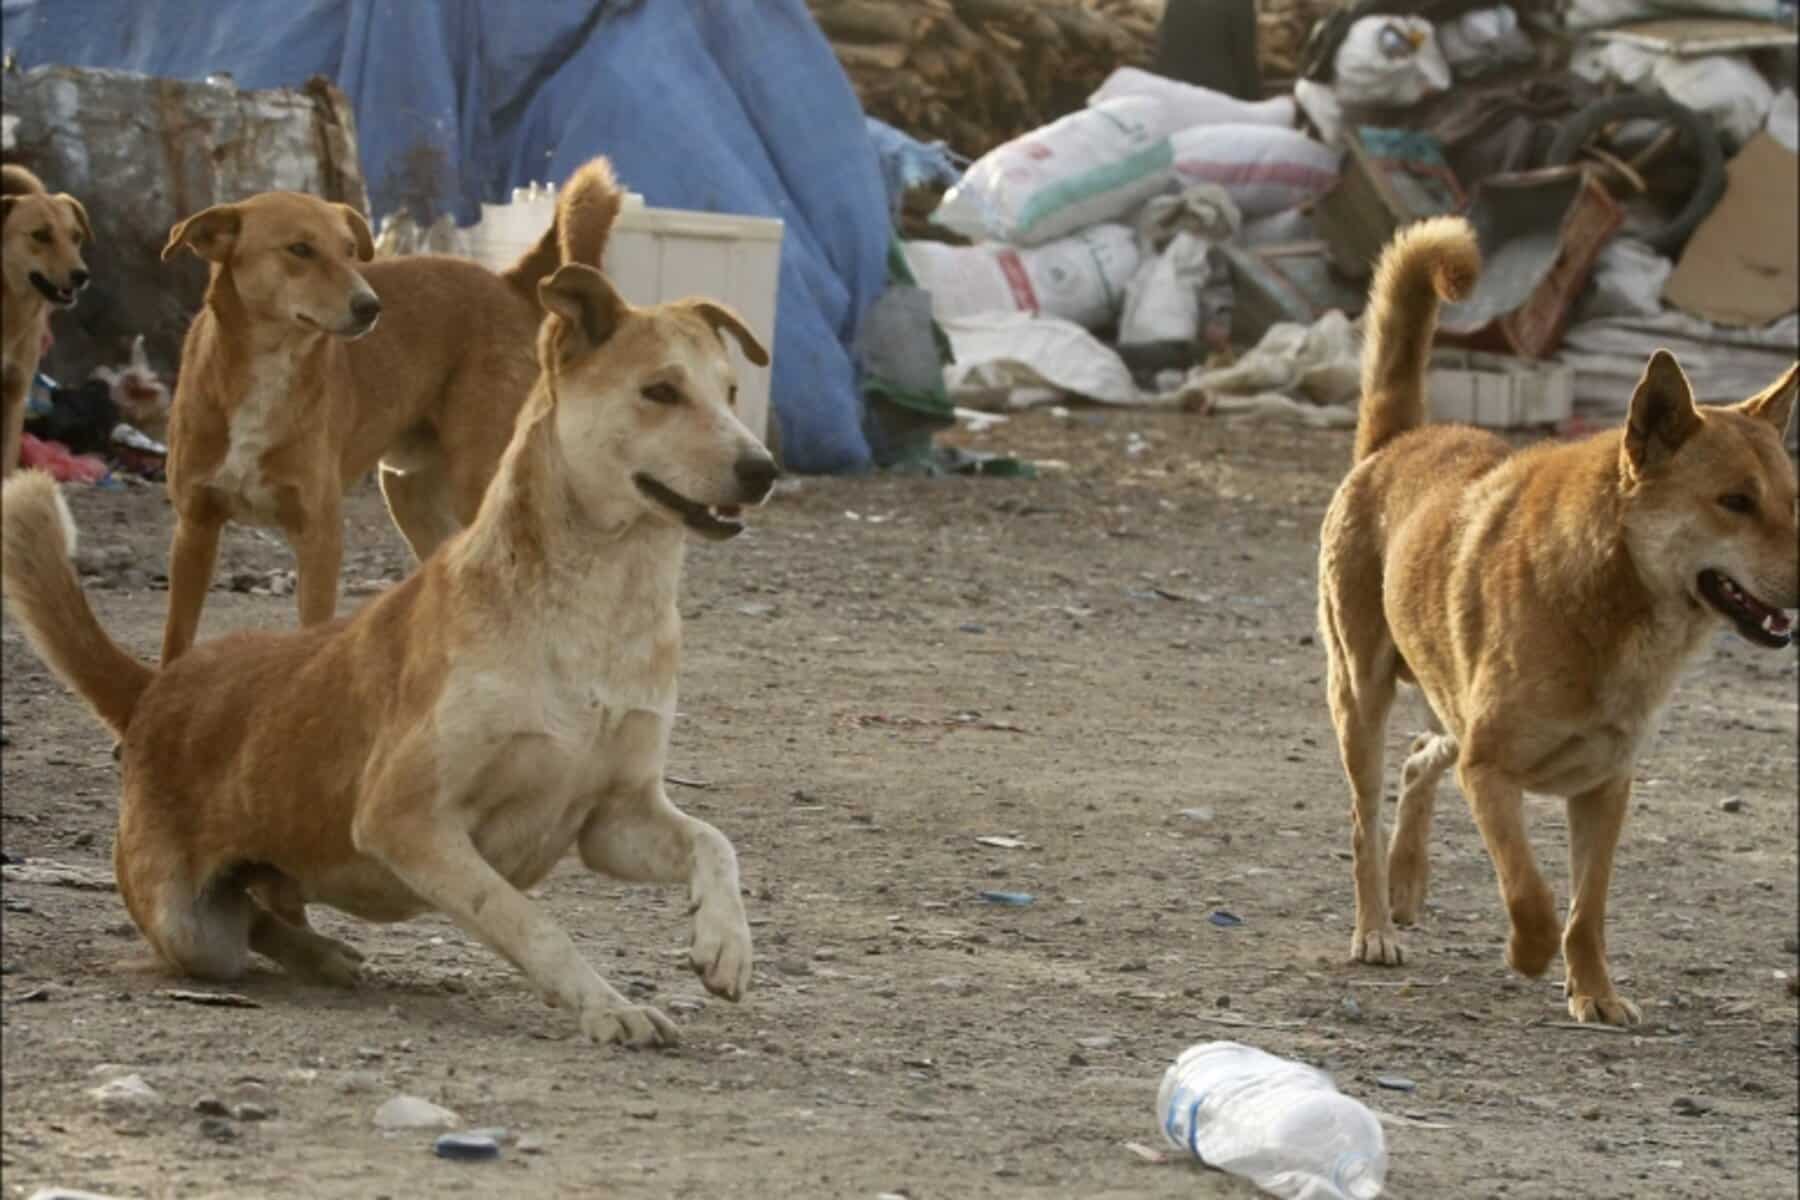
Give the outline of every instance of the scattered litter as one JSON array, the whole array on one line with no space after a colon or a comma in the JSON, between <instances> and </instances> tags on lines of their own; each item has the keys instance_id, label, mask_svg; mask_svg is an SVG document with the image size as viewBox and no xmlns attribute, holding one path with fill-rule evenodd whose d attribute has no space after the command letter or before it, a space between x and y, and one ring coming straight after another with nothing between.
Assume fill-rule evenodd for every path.
<instances>
[{"instance_id":1,"label":"scattered litter","mask_svg":"<svg viewBox=\"0 0 1800 1200\"><path fill-rule=\"evenodd\" d=\"M987 902L1006 906L1021 907L1028 906L1034 902L1035 896L1030 893L989 890L983 890L977 893L979 898Z\"/></svg>"},{"instance_id":2,"label":"scattered litter","mask_svg":"<svg viewBox=\"0 0 1800 1200\"><path fill-rule=\"evenodd\" d=\"M1377 1086L1385 1089L1404 1092L1411 1092L1416 1090L1417 1084L1411 1079L1403 1076L1393 1075L1383 1075L1376 1078Z\"/></svg>"},{"instance_id":3,"label":"scattered litter","mask_svg":"<svg viewBox=\"0 0 1800 1200\"><path fill-rule=\"evenodd\" d=\"M991 836L979 836L974 840L980 844L986 846L1005 849L1018 849L1027 848L1029 843L1019 838L1007 836L989 835Z\"/></svg>"},{"instance_id":4,"label":"scattered litter","mask_svg":"<svg viewBox=\"0 0 1800 1200\"><path fill-rule=\"evenodd\" d=\"M1453 1123L1428 1120L1403 1114L1396 1114L1377 1109L1370 1109L1384 1125L1429 1130L1446 1130L1454 1128Z\"/></svg>"},{"instance_id":5,"label":"scattered litter","mask_svg":"<svg viewBox=\"0 0 1800 1200\"><path fill-rule=\"evenodd\" d=\"M382 1104L375 1114L374 1123L378 1128L390 1130L436 1128L446 1128L460 1123L460 1118L452 1111L415 1096L402 1094L395 1096Z\"/></svg>"},{"instance_id":6,"label":"scattered litter","mask_svg":"<svg viewBox=\"0 0 1800 1200\"><path fill-rule=\"evenodd\" d=\"M1191 821L1198 823L1210 823L1216 818L1215 810L1209 806L1200 806L1181 809L1179 815Z\"/></svg>"},{"instance_id":7,"label":"scattered litter","mask_svg":"<svg viewBox=\"0 0 1800 1200\"><path fill-rule=\"evenodd\" d=\"M1142 1161L1154 1165L1165 1165L1171 1161L1170 1156L1166 1153L1138 1142L1129 1141L1123 1143L1124 1148Z\"/></svg>"},{"instance_id":8,"label":"scattered litter","mask_svg":"<svg viewBox=\"0 0 1800 1200\"><path fill-rule=\"evenodd\" d=\"M1727 813L1737 813L1742 811L1744 807L1744 800L1738 796L1730 796L1719 800L1719 806L1720 810Z\"/></svg>"},{"instance_id":9,"label":"scattered litter","mask_svg":"<svg viewBox=\"0 0 1800 1200\"><path fill-rule=\"evenodd\" d=\"M500 1155L500 1146L496 1139L484 1133L451 1133L442 1135L435 1140L433 1150L438 1157L459 1161L484 1161L496 1158Z\"/></svg>"},{"instance_id":10,"label":"scattered litter","mask_svg":"<svg viewBox=\"0 0 1800 1200\"><path fill-rule=\"evenodd\" d=\"M261 1002L240 993L173 989L162 989L155 994L171 1000L205 1006L244 1008L261 1008Z\"/></svg>"},{"instance_id":11,"label":"scattered litter","mask_svg":"<svg viewBox=\"0 0 1800 1200\"><path fill-rule=\"evenodd\" d=\"M708 790L715 786L708 780L671 775L665 775L665 782L673 786L683 787L700 790Z\"/></svg>"},{"instance_id":12,"label":"scattered litter","mask_svg":"<svg viewBox=\"0 0 1800 1200\"><path fill-rule=\"evenodd\" d=\"M1208 914L1208 921L1215 926L1223 928L1239 927L1245 924L1245 919L1227 910L1217 909Z\"/></svg>"}]
</instances>

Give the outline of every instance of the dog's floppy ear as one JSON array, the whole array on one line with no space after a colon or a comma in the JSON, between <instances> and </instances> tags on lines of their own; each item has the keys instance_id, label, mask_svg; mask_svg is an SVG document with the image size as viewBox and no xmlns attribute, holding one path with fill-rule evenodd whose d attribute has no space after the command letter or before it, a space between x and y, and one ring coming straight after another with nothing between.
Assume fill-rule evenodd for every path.
<instances>
[{"instance_id":1,"label":"dog's floppy ear","mask_svg":"<svg viewBox=\"0 0 1800 1200\"><path fill-rule=\"evenodd\" d=\"M691 300L684 302L686 306L710 326L716 334L723 330L728 330L734 335L748 360L756 366L767 366L770 361L769 352L736 312L727 306L708 300Z\"/></svg>"},{"instance_id":2,"label":"dog's floppy ear","mask_svg":"<svg viewBox=\"0 0 1800 1200\"><path fill-rule=\"evenodd\" d=\"M580 350L598 347L612 336L628 311L628 307L602 272L583 264L570 263L561 267L549 278L540 282L538 289L540 301L547 312L561 318L567 331L576 335L579 341L573 345L567 335L560 339L563 359Z\"/></svg>"},{"instance_id":3,"label":"dog's floppy ear","mask_svg":"<svg viewBox=\"0 0 1800 1200\"><path fill-rule=\"evenodd\" d=\"M1797 383L1800 383L1800 362L1788 368L1780 378L1756 395L1737 406L1739 412L1768 422L1779 432L1785 432L1791 418Z\"/></svg>"},{"instance_id":4,"label":"dog's floppy ear","mask_svg":"<svg viewBox=\"0 0 1800 1200\"><path fill-rule=\"evenodd\" d=\"M80 228L85 240L92 241L94 237L88 217L84 207L75 197L66 193L59 193L52 198L67 206L71 212Z\"/></svg>"},{"instance_id":5,"label":"dog's floppy ear","mask_svg":"<svg viewBox=\"0 0 1800 1200\"><path fill-rule=\"evenodd\" d=\"M1690 383L1673 355L1665 349L1657 349L1650 359L1632 397L1624 437L1624 453L1634 471L1641 472L1667 459L1699 429L1701 420L1694 403Z\"/></svg>"},{"instance_id":6,"label":"dog's floppy ear","mask_svg":"<svg viewBox=\"0 0 1800 1200\"><path fill-rule=\"evenodd\" d=\"M241 213L236 205L226 204L212 207L186 219L172 228L169 240L161 254L162 261L170 261L184 245L190 248L199 256L218 263L225 263L241 227Z\"/></svg>"},{"instance_id":7,"label":"dog's floppy ear","mask_svg":"<svg viewBox=\"0 0 1800 1200\"><path fill-rule=\"evenodd\" d=\"M358 211L349 205L338 203L333 206L340 211L355 240L358 260L366 262L374 258L374 241L366 220Z\"/></svg>"}]
</instances>

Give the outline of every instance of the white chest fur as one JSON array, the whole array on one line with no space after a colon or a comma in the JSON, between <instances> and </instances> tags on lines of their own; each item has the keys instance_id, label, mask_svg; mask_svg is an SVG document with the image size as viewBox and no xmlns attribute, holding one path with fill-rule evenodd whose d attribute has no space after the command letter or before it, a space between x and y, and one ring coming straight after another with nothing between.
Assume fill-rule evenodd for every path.
<instances>
[{"instance_id":1,"label":"white chest fur","mask_svg":"<svg viewBox=\"0 0 1800 1200\"><path fill-rule=\"evenodd\" d=\"M242 401L232 414L226 455L209 480L209 487L219 494L236 520L260 524L274 524L278 517L275 492L264 475L262 457L276 444L277 436L284 426L291 382L291 369L286 361L254 363Z\"/></svg>"}]
</instances>

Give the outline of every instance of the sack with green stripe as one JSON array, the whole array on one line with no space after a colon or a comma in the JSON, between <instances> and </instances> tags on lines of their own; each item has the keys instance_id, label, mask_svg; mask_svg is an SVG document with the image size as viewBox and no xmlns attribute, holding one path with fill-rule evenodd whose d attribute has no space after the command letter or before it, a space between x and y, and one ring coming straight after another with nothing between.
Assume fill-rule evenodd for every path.
<instances>
[{"instance_id":1,"label":"sack with green stripe","mask_svg":"<svg viewBox=\"0 0 1800 1200\"><path fill-rule=\"evenodd\" d=\"M1159 98L1130 94L1073 113L998 148L978 160L944 198L932 218L934 224L973 240L1001 241L1020 246L1037 245L1101 223L1126 218L1147 199L1173 186L1170 115Z\"/></svg>"}]
</instances>

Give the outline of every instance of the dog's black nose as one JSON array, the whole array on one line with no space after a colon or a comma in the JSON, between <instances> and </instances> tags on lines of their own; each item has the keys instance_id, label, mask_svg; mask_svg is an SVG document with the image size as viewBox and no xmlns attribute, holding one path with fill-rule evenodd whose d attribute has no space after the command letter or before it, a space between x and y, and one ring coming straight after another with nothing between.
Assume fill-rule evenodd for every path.
<instances>
[{"instance_id":1,"label":"dog's black nose","mask_svg":"<svg viewBox=\"0 0 1800 1200\"><path fill-rule=\"evenodd\" d=\"M88 271L78 269L71 272L70 277L71 289L79 290L85 287L89 281L90 276Z\"/></svg>"},{"instance_id":2,"label":"dog's black nose","mask_svg":"<svg viewBox=\"0 0 1800 1200\"><path fill-rule=\"evenodd\" d=\"M748 495L758 499L766 496L782 473L771 457L765 454L741 456L735 464L734 473Z\"/></svg>"},{"instance_id":3,"label":"dog's black nose","mask_svg":"<svg viewBox=\"0 0 1800 1200\"><path fill-rule=\"evenodd\" d=\"M371 293L357 295L352 301L350 307L352 315L358 322L366 325L375 321L382 311L382 306L377 296Z\"/></svg>"}]
</instances>

